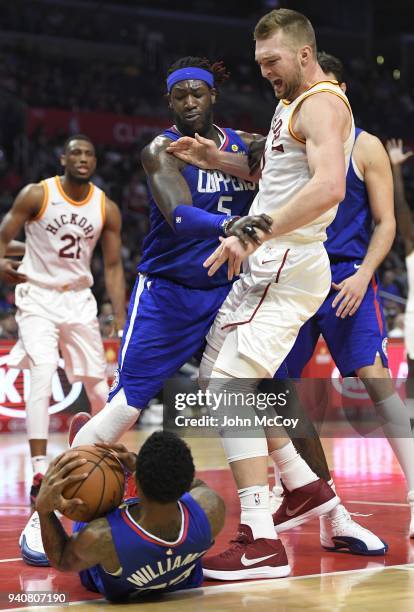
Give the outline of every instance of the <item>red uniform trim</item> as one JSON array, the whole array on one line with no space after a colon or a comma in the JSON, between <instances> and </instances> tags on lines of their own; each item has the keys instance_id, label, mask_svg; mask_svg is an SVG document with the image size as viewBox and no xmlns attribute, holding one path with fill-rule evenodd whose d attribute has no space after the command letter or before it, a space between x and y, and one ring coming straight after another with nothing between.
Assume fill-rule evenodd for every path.
<instances>
[{"instance_id":1,"label":"red uniform trim","mask_svg":"<svg viewBox=\"0 0 414 612\"><path fill-rule=\"evenodd\" d=\"M232 322L227 324L222 327L223 330L229 327L242 325L250 323L253 319L258 311L264 300L271 285L270 282L265 288L260 300L258 304L249 319L245 321L237 322ZM280 275L284 266L286 262L287 256L290 249L287 249L284 254L282 261L278 269L275 280L275 284L279 282Z\"/></svg>"},{"instance_id":2,"label":"red uniform trim","mask_svg":"<svg viewBox=\"0 0 414 612\"><path fill-rule=\"evenodd\" d=\"M222 327L223 330L229 327L241 325L243 325L251 322L259 309L265 298L271 283L269 283L266 287L259 302L251 316L249 320L238 322L232 322L227 324Z\"/></svg>"},{"instance_id":3,"label":"red uniform trim","mask_svg":"<svg viewBox=\"0 0 414 612\"><path fill-rule=\"evenodd\" d=\"M224 128L219 128L221 127L217 128L221 131L225 138L225 140L219 148L219 150L220 150L224 151L226 148L229 142L229 136L227 132Z\"/></svg>"},{"instance_id":4,"label":"red uniform trim","mask_svg":"<svg viewBox=\"0 0 414 612\"><path fill-rule=\"evenodd\" d=\"M183 515L184 527L182 535L180 539L174 542L168 542L164 540L153 537L149 534L141 529L137 524L130 519L125 509L120 513L123 519L131 529L137 533L141 538L151 543L155 544L169 548L181 545L185 540L187 536L189 525L189 515L188 510L184 503L180 502L180 505L183 511Z\"/></svg>"},{"instance_id":5,"label":"red uniform trim","mask_svg":"<svg viewBox=\"0 0 414 612\"><path fill-rule=\"evenodd\" d=\"M277 273L275 282L278 283L280 275L285 264L287 257L288 253L290 249L287 249L284 254L282 261Z\"/></svg>"},{"instance_id":6,"label":"red uniform trim","mask_svg":"<svg viewBox=\"0 0 414 612\"><path fill-rule=\"evenodd\" d=\"M374 292L374 302L377 320L381 334L382 336L383 330L383 323L382 319L380 306L377 297L378 286L376 280L375 276L373 276L372 281L371 281Z\"/></svg>"}]
</instances>

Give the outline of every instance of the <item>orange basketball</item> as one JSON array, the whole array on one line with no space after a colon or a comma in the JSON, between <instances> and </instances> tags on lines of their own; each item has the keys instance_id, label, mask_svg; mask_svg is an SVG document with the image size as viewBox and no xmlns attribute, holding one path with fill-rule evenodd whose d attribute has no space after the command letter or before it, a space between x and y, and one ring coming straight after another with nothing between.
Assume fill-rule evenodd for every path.
<instances>
[{"instance_id":1,"label":"orange basketball","mask_svg":"<svg viewBox=\"0 0 414 612\"><path fill-rule=\"evenodd\" d=\"M66 512L65 516L73 520L88 522L96 518L101 517L116 508L122 501L124 489L124 471L121 463L113 452L91 445L86 445L70 449L66 452L76 451L79 455L78 459L85 458L87 462L73 470L70 474L79 474L88 473L88 477L81 481L68 485L61 494L67 499L79 498L87 505L79 507L70 512Z\"/></svg>"}]
</instances>

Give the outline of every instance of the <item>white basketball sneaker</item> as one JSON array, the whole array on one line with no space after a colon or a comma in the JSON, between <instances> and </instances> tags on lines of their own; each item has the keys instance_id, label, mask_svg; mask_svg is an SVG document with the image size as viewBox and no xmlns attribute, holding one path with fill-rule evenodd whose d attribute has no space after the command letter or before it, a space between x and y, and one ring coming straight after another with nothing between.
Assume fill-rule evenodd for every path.
<instances>
[{"instance_id":1,"label":"white basketball sneaker","mask_svg":"<svg viewBox=\"0 0 414 612\"><path fill-rule=\"evenodd\" d=\"M320 516L320 541L323 548L330 551L337 551L344 550L354 554L365 555L384 555L388 549L388 545L369 530L361 526L352 519L350 514L342 504L339 504L327 515Z\"/></svg>"},{"instance_id":2,"label":"white basketball sneaker","mask_svg":"<svg viewBox=\"0 0 414 612\"><path fill-rule=\"evenodd\" d=\"M414 490L412 490L408 492L407 501L409 505L410 509L410 517L409 536L410 538L414 538Z\"/></svg>"},{"instance_id":3,"label":"white basketball sneaker","mask_svg":"<svg viewBox=\"0 0 414 612\"><path fill-rule=\"evenodd\" d=\"M40 521L38 513L34 512L22 532L19 540L19 544L23 560L29 565L42 566L51 566L44 550L41 535Z\"/></svg>"}]
</instances>

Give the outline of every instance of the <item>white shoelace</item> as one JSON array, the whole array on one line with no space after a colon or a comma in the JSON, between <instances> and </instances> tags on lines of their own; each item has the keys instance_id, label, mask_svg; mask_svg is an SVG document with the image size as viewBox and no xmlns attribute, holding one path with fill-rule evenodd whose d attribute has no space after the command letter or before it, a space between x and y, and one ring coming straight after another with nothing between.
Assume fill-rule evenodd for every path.
<instances>
[{"instance_id":1,"label":"white shoelace","mask_svg":"<svg viewBox=\"0 0 414 612\"><path fill-rule=\"evenodd\" d=\"M29 529L31 529L31 535L33 539L31 543L35 550L43 551L43 545L42 541L41 534L40 520L38 515L33 516L30 522Z\"/></svg>"},{"instance_id":2,"label":"white shoelace","mask_svg":"<svg viewBox=\"0 0 414 612\"><path fill-rule=\"evenodd\" d=\"M341 527L344 522L348 523L355 522L352 518L353 516L358 517L365 517L372 516L372 513L368 514L358 513L359 512L353 513L348 512L344 507L342 513L337 517L330 519L333 528ZM366 529L360 525L356 523L359 528Z\"/></svg>"}]
</instances>

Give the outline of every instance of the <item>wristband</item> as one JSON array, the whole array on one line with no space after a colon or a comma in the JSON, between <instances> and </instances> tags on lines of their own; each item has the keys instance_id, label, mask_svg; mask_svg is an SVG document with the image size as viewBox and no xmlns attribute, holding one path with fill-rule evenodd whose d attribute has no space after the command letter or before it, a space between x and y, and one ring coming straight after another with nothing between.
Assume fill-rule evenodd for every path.
<instances>
[{"instance_id":1,"label":"wristband","mask_svg":"<svg viewBox=\"0 0 414 612\"><path fill-rule=\"evenodd\" d=\"M223 228L228 225L227 224L230 219L227 215L211 213L199 208L193 206L180 204L174 210L172 214L174 230L178 236L185 238L214 238L225 235Z\"/></svg>"}]
</instances>

